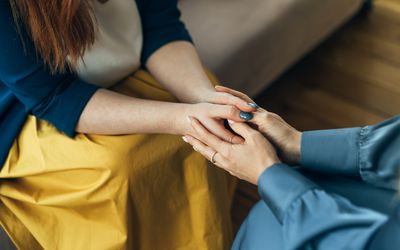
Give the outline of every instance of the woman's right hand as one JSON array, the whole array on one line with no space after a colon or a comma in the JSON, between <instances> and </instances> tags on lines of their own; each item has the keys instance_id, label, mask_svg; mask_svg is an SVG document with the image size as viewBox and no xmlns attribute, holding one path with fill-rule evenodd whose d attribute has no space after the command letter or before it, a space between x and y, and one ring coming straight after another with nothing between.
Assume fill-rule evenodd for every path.
<instances>
[{"instance_id":1,"label":"woman's right hand","mask_svg":"<svg viewBox=\"0 0 400 250\"><path fill-rule=\"evenodd\" d=\"M278 115L260 108L254 115L254 118L250 122L256 125L259 131L265 135L278 149L280 155L283 160L287 163L292 164L296 164L300 163L301 147L301 139L302 133L291 126L287 123Z\"/></svg>"},{"instance_id":2,"label":"woman's right hand","mask_svg":"<svg viewBox=\"0 0 400 250\"><path fill-rule=\"evenodd\" d=\"M247 124L234 122L230 121L230 127L245 140L240 144L233 144L225 142L221 140L206 129L201 122L194 118L191 118L191 125L194 130L194 135L184 135L183 140L193 146L193 148L216 165L227 171L232 175L256 185L261 174L267 169L280 161L272 144L259 132L253 129Z\"/></svg>"},{"instance_id":3,"label":"woman's right hand","mask_svg":"<svg viewBox=\"0 0 400 250\"><path fill-rule=\"evenodd\" d=\"M189 117L195 118L201 122L207 129L216 136L225 141L236 144L241 143L245 140L239 136L234 134L224 127L224 120L231 120L237 122L243 122L250 119L253 117L250 113L241 112L237 107L230 105L224 105L208 103L200 103L196 104L187 104L186 109L177 121L177 125L179 129L179 133L183 135L195 135L192 127L188 121Z\"/></svg>"},{"instance_id":4,"label":"woman's right hand","mask_svg":"<svg viewBox=\"0 0 400 250\"><path fill-rule=\"evenodd\" d=\"M266 111L265 109L259 108L253 113L255 117L251 120L249 122L255 125L257 129L275 145L278 149L280 155L282 159L286 162L290 164L297 164L300 162L301 146L301 139L302 133L291 126L287 123L278 115L274 113ZM218 86L217 85L216 90L220 92L225 92L240 98L250 103L254 103L254 101L246 95L238 91L226 87Z\"/></svg>"}]
</instances>

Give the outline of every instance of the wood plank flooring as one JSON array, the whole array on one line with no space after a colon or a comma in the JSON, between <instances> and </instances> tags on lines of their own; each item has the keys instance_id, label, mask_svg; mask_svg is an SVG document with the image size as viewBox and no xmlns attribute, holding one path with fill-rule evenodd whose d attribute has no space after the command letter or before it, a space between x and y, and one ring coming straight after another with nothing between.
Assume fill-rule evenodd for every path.
<instances>
[{"instance_id":1,"label":"wood plank flooring","mask_svg":"<svg viewBox=\"0 0 400 250\"><path fill-rule=\"evenodd\" d=\"M400 113L400 0L375 0L373 9L366 15L357 17L338 31L331 37L285 74L271 87L255 99L260 105L279 114L292 125L301 130L308 130L360 126L376 123ZM235 198L232 213L235 231L246 216L250 209L259 198L256 187L240 181Z\"/></svg>"}]
</instances>

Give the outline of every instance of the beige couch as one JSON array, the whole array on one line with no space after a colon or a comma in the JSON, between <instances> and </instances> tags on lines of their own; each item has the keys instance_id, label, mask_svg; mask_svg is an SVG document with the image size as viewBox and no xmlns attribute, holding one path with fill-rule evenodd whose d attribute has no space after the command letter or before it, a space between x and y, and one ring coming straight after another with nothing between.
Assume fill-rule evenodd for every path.
<instances>
[{"instance_id":1,"label":"beige couch","mask_svg":"<svg viewBox=\"0 0 400 250\"><path fill-rule=\"evenodd\" d=\"M193 37L201 56L207 67L211 68L220 78L223 83L234 88L245 92L252 96L257 94L264 89L285 70L355 14L363 4L364 0L181 0L180 5L183 15L183 19L187 25Z\"/></svg>"},{"instance_id":2,"label":"beige couch","mask_svg":"<svg viewBox=\"0 0 400 250\"><path fill-rule=\"evenodd\" d=\"M341 24L350 18L362 5L363 0L181 0L180 4L184 20L192 34L198 49L205 64L213 70L225 84L254 96L267 86L286 69L308 51L315 46ZM5 233L0 226L0 250L15 249Z\"/></svg>"}]
</instances>

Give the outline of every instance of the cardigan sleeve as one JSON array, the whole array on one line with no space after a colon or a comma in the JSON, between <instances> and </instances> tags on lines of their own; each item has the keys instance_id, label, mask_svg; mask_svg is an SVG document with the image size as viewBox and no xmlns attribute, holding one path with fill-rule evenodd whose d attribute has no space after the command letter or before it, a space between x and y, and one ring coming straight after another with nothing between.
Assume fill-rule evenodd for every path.
<instances>
[{"instance_id":1,"label":"cardigan sleeve","mask_svg":"<svg viewBox=\"0 0 400 250\"><path fill-rule=\"evenodd\" d=\"M84 108L91 97L98 88L96 86L88 84L80 80L73 73L57 74L51 74L48 68L37 55L33 43L24 30L18 32L14 21L9 1L0 1L0 30L1 34L0 43L0 81L4 83L12 93L23 105L26 112L51 123L58 129L71 137L75 135L75 128L77 123Z\"/></svg>"},{"instance_id":2,"label":"cardigan sleeve","mask_svg":"<svg viewBox=\"0 0 400 250\"><path fill-rule=\"evenodd\" d=\"M169 43L175 41L184 41L193 42L188 32L180 18L181 14L177 6L177 0L136 0L141 18L143 33L143 46L141 58L142 65L145 65L148 59L156 50Z\"/></svg>"},{"instance_id":3,"label":"cardigan sleeve","mask_svg":"<svg viewBox=\"0 0 400 250\"><path fill-rule=\"evenodd\" d=\"M398 175L400 167L400 154L397 152L400 147L400 115L376 125L359 128L353 128L326 130L304 132L302 137L301 154L301 165L305 168L309 170L359 178L368 183L376 186L396 190L398 187Z\"/></svg>"}]
</instances>

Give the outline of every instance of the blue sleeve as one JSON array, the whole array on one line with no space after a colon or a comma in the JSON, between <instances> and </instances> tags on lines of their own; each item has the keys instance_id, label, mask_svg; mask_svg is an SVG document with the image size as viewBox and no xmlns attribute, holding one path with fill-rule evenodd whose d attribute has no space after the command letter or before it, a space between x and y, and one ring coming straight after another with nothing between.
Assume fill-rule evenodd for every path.
<instances>
[{"instance_id":1,"label":"blue sleeve","mask_svg":"<svg viewBox=\"0 0 400 250\"><path fill-rule=\"evenodd\" d=\"M400 201L397 201L397 204L395 208L390 216L388 221L381 227L379 229L372 239L371 239L370 243L368 247L369 250L387 250L398 249L400 245L400 236L399 238L400 232Z\"/></svg>"},{"instance_id":2,"label":"blue sleeve","mask_svg":"<svg viewBox=\"0 0 400 250\"><path fill-rule=\"evenodd\" d=\"M31 114L41 119L46 120L63 132L71 137L75 135L75 128L82 111L91 97L97 89L94 85L90 85L77 79L75 75L70 73L62 74L51 74L46 66L43 62L37 55L33 44L27 34L22 30L20 35L17 31L13 18L9 1L0 1L0 29L1 33L0 44L0 81L4 83L19 100L24 105L26 112Z\"/></svg>"},{"instance_id":3,"label":"blue sleeve","mask_svg":"<svg viewBox=\"0 0 400 250\"><path fill-rule=\"evenodd\" d=\"M274 214L282 226L285 249L289 250L302 249L365 249L370 243L376 233L387 221L387 217L371 210L358 207L354 205L343 197L327 193L321 189L315 184L294 170L290 167L283 164L276 164L265 171L261 176L258 183L261 197Z\"/></svg>"},{"instance_id":4,"label":"blue sleeve","mask_svg":"<svg viewBox=\"0 0 400 250\"><path fill-rule=\"evenodd\" d=\"M305 168L315 171L337 174L346 176L362 178L366 182L376 186L395 190L398 186L398 174L400 167L400 154L397 152L400 147L400 116L398 116L376 125L359 128L338 129L304 132L302 137L301 154L301 165Z\"/></svg>"},{"instance_id":5,"label":"blue sleeve","mask_svg":"<svg viewBox=\"0 0 400 250\"><path fill-rule=\"evenodd\" d=\"M188 32L180 18L181 14L177 6L177 0L136 0L141 18L143 33L143 46L141 58L142 65L144 66L148 59L156 50L169 43L175 41L186 41L193 42Z\"/></svg>"}]
</instances>

